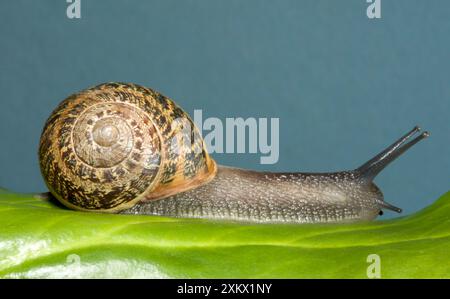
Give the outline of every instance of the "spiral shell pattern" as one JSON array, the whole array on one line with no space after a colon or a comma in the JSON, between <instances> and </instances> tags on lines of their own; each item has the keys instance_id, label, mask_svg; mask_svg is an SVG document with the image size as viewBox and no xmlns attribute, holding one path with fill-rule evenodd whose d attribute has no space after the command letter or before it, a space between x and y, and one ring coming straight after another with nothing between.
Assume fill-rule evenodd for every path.
<instances>
[{"instance_id":1,"label":"spiral shell pattern","mask_svg":"<svg viewBox=\"0 0 450 299\"><path fill-rule=\"evenodd\" d=\"M81 210L109 211L113 212L131 207L138 201L159 198L170 195L180 190L190 189L211 179L215 173L215 164L204 149L203 141L189 116L170 99L153 90L135 84L119 83L106 83L80 92L69 97L58 106L46 122L41 138L39 149L39 156L41 171L49 189L66 206ZM184 133L183 127L171 125L177 118L186 121L192 129ZM177 146L173 146L174 139Z\"/></svg>"}]
</instances>

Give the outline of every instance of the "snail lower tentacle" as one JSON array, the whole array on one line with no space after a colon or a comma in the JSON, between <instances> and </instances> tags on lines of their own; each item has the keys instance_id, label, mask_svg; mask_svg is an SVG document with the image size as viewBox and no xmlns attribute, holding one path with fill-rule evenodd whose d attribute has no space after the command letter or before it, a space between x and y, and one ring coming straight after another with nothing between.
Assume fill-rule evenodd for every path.
<instances>
[{"instance_id":1,"label":"snail lower tentacle","mask_svg":"<svg viewBox=\"0 0 450 299\"><path fill-rule=\"evenodd\" d=\"M373 220L384 208L400 212L400 209L385 202L381 191L372 181L380 171L416 143L429 135L425 132L407 142L421 130L417 127L356 170L327 173L278 173L262 172L219 166L210 158L198 130L188 115L170 99L153 90L135 84L119 83L106 83L74 94L61 103L47 120L40 140L39 159L42 174L51 193L63 204L72 209L94 212L155 215L261 222L304 223L327 222L348 222Z\"/></svg>"}]
</instances>

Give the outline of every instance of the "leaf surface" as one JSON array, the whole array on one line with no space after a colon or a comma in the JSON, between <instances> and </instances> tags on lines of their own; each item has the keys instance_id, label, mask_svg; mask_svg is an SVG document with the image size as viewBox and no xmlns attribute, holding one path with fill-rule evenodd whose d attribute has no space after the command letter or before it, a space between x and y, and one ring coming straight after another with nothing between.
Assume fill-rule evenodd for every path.
<instances>
[{"instance_id":1,"label":"leaf surface","mask_svg":"<svg viewBox=\"0 0 450 299\"><path fill-rule=\"evenodd\" d=\"M67 277L98 278L116 277L141 278L367 278L367 269L373 263L367 261L369 255L376 254L380 257L380 273L382 278L450 278L450 192L446 193L431 206L413 215L392 220L340 225L334 224L252 224L149 216L119 215L88 213L67 210L49 201L22 194L9 193L3 190L0 194L0 278L63 278Z\"/></svg>"}]
</instances>

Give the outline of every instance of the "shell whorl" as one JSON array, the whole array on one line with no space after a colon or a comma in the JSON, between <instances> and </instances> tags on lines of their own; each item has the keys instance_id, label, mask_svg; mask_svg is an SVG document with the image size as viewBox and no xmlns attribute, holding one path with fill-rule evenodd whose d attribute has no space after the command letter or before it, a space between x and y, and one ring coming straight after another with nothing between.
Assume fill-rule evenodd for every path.
<instances>
[{"instance_id":1,"label":"shell whorl","mask_svg":"<svg viewBox=\"0 0 450 299\"><path fill-rule=\"evenodd\" d=\"M41 136L39 155L41 171L49 189L62 203L71 208L82 210L108 211L113 212L131 207L138 201L162 198L195 187L208 181L214 176L216 167L214 162L207 153L199 133L189 116L170 99L153 90L135 84L117 83L106 83L77 93L67 98L55 109L47 121Z\"/></svg>"}]
</instances>

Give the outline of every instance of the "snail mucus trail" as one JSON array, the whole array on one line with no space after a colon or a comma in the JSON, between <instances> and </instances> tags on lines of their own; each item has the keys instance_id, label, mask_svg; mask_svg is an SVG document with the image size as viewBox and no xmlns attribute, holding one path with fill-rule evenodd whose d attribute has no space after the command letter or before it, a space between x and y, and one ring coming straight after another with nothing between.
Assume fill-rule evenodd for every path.
<instances>
[{"instance_id":1,"label":"snail mucus trail","mask_svg":"<svg viewBox=\"0 0 450 299\"><path fill-rule=\"evenodd\" d=\"M401 212L398 208L384 201L382 192L372 181L382 169L422 139L428 136L428 132L419 133L420 129L416 127L373 158L355 170L325 173L284 173L260 172L217 165L207 152L198 130L188 115L173 101L152 89L129 83L105 83L73 94L59 104L48 119L42 133L39 148L39 162L44 179L52 195L69 208L82 211L110 213L155 215L276 223L351 222L373 220L385 209ZM188 133L179 126L172 126L173 121L180 119L189 123L192 130ZM179 135L177 146L173 146L174 137Z\"/></svg>"}]
</instances>

